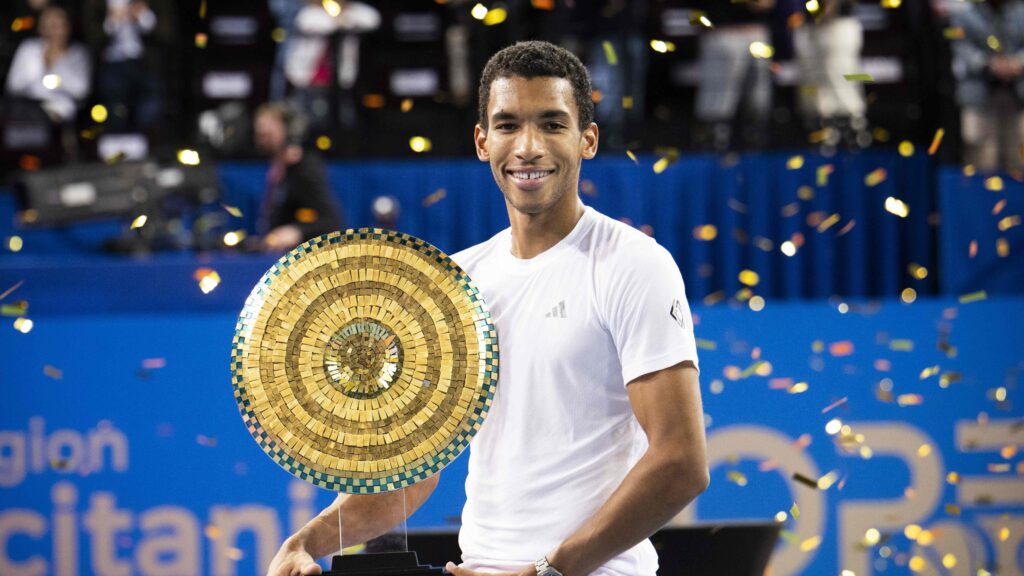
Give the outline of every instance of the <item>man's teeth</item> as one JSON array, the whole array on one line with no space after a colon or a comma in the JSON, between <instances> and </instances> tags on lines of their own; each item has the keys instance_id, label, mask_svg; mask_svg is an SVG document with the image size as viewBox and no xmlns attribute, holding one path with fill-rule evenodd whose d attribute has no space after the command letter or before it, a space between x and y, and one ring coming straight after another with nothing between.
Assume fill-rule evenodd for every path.
<instances>
[{"instance_id":1,"label":"man's teeth","mask_svg":"<svg viewBox=\"0 0 1024 576\"><path fill-rule=\"evenodd\" d=\"M516 178L526 180L542 178L550 173L550 171L545 171L541 172L513 172L513 174Z\"/></svg>"}]
</instances>

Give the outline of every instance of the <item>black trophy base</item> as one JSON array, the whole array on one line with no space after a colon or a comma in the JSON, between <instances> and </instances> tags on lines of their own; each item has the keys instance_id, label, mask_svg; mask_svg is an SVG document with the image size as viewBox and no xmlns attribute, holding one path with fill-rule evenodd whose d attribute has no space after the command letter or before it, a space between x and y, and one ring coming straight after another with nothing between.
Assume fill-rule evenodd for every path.
<instances>
[{"instance_id":1,"label":"black trophy base","mask_svg":"<svg viewBox=\"0 0 1024 576\"><path fill-rule=\"evenodd\" d=\"M375 553L338 556L333 556L330 572L324 572L324 576L424 576L447 574L441 569L426 565L420 565L416 553L411 551L403 552Z\"/></svg>"}]
</instances>

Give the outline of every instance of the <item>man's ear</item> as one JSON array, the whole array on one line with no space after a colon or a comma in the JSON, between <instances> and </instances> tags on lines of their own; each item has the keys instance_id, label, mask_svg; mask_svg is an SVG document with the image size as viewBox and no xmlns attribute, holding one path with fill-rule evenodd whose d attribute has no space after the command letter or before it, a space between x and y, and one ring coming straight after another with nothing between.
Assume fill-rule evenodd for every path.
<instances>
[{"instance_id":1,"label":"man's ear","mask_svg":"<svg viewBox=\"0 0 1024 576\"><path fill-rule=\"evenodd\" d=\"M474 129L474 143L477 155L479 160L485 162L489 162L489 154L486 147L487 130L477 123Z\"/></svg>"},{"instance_id":2,"label":"man's ear","mask_svg":"<svg viewBox=\"0 0 1024 576\"><path fill-rule=\"evenodd\" d=\"M598 149L599 135L599 130L597 124L592 122L582 133L581 142L581 156L585 159L593 159L596 155Z\"/></svg>"}]
</instances>

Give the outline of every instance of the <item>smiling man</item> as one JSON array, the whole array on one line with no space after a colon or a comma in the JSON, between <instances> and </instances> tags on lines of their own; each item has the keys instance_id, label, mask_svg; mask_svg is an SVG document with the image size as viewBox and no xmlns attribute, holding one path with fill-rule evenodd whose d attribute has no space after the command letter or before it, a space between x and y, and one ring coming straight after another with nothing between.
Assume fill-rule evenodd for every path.
<instances>
[{"instance_id":1,"label":"smiling man","mask_svg":"<svg viewBox=\"0 0 1024 576\"><path fill-rule=\"evenodd\" d=\"M582 161L596 156L598 141L589 76L580 61L568 51L544 42L521 42L496 53L485 67L480 86L480 118L474 134L478 158L489 163L506 203L511 226L487 241L452 256L477 283L496 324L502 353L498 390L487 420L472 441L460 540L464 561L445 567L458 576L482 574L537 575L655 576L658 555L647 539L707 487L708 476L695 342L683 281L671 255L645 234L582 205L577 191ZM333 552L337 545L337 513L342 513L346 542L364 541L389 530L404 502L409 515L434 491L436 476L398 492L368 496L342 496L284 544L270 568L273 576L320 573L312 558Z\"/></svg>"}]
</instances>

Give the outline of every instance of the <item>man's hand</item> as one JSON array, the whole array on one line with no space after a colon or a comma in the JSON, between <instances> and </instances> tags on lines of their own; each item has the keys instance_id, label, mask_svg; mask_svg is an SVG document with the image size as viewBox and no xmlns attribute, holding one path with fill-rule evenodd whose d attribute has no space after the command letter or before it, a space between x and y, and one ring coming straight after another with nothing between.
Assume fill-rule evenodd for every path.
<instances>
[{"instance_id":1,"label":"man's hand","mask_svg":"<svg viewBox=\"0 0 1024 576\"><path fill-rule=\"evenodd\" d=\"M452 562L448 562L445 567L445 571L456 576L537 576L536 568L531 565L518 572L498 573L488 573L478 572L467 568L463 568L458 566Z\"/></svg>"},{"instance_id":2,"label":"man's hand","mask_svg":"<svg viewBox=\"0 0 1024 576\"><path fill-rule=\"evenodd\" d=\"M316 563L310 554L306 552L304 548L286 541L274 557L268 569L268 576L303 576L318 575L322 573L321 567Z\"/></svg>"},{"instance_id":3,"label":"man's hand","mask_svg":"<svg viewBox=\"0 0 1024 576\"><path fill-rule=\"evenodd\" d=\"M1000 54L997 54L990 59L989 68L993 75L1001 80L1009 82L1014 80L1020 76L1024 70L1024 67L1018 59L1014 57Z\"/></svg>"}]
</instances>

